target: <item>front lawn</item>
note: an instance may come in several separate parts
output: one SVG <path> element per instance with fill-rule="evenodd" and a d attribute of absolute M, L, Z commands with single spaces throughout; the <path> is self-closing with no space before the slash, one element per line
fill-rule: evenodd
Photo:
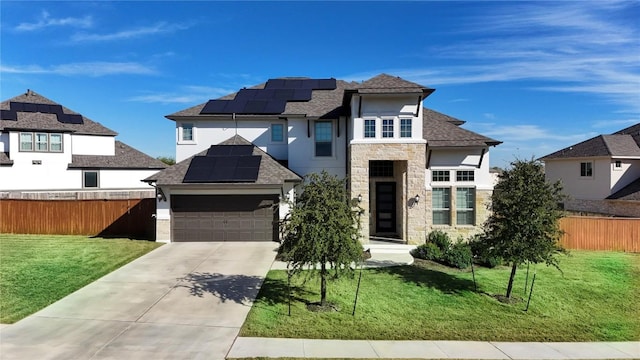
<path fill-rule="evenodd" d="M 0 234 L 0 323 L 13 323 L 45 307 L 110 272 L 160 246 L 162 244 L 146 241 L 139 241 L 124 239 L 110 239 L 90 238 L 83 236 L 32 235 Z"/>
<path fill-rule="evenodd" d="M 573 251 L 569 257 L 561 257 L 562 274 L 554 268 L 538 265 L 535 286 L 529 310 L 525 313 L 526 300 L 510 305 L 498 302 L 492 295 L 504 294 L 510 269 L 506 267 L 496 269 L 476 268 L 478 292 L 474 291 L 471 272 L 461 272 L 437 265 L 405 266 L 364 270 L 355 318 L 351 316 L 358 277 L 328 284 L 328 299 L 339 306 L 340 312 L 326 313 L 309 312 L 304 303 L 319 301 L 319 287 L 316 280 L 302 286 L 298 280 L 293 292 L 292 316 L 287 316 L 287 279 L 285 271 L 271 271 L 241 331 L 240 336 L 306 338 L 352 339 L 527 341 L 637 341 L 640 337 L 640 254 Z M 513 296 L 524 297 L 526 268 L 520 268 L 516 276 Z"/>

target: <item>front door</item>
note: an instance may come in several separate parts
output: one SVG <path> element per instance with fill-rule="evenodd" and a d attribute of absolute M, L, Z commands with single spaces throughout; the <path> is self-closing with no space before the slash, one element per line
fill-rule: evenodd
<path fill-rule="evenodd" d="M 376 182 L 376 233 L 396 233 L 396 182 Z"/>

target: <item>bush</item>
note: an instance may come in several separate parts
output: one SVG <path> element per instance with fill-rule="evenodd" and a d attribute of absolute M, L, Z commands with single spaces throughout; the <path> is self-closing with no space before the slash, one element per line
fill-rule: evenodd
<path fill-rule="evenodd" d="M 499 256 L 491 255 L 489 250 L 483 243 L 481 239 L 480 235 L 476 235 L 469 239 L 469 243 L 474 260 L 475 263 L 489 268 L 493 268 L 497 266 L 502 264 L 502 260 Z"/>
<path fill-rule="evenodd" d="M 460 239 L 455 243 L 443 254 L 443 261 L 446 265 L 461 269 L 465 269 L 471 265 L 472 257 L 471 247 Z"/>
<path fill-rule="evenodd" d="M 432 243 L 436 245 L 442 252 L 446 252 L 451 246 L 451 242 L 450 238 L 448 234 L 439 230 L 434 230 L 428 234 L 427 238 L 426 243 Z"/>
<path fill-rule="evenodd" d="M 413 249 L 410 253 L 413 257 L 421 259 L 436 261 L 442 258 L 442 252 L 435 244 L 431 243 L 427 243 L 418 246 L 417 248 Z"/>

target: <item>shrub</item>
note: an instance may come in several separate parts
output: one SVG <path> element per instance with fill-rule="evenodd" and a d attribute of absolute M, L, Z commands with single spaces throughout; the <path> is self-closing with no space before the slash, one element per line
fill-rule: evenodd
<path fill-rule="evenodd" d="M 431 243 L 427 243 L 418 246 L 417 248 L 413 249 L 410 253 L 413 257 L 421 259 L 436 261 L 440 260 L 442 256 L 442 252 L 435 244 Z"/>
<path fill-rule="evenodd" d="M 434 230 L 428 234 L 426 243 L 432 243 L 436 245 L 442 252 L 446 252 L 451 246 L 451 242 L 450 238 L 448 234 L 439 230 Z"/>
<path fill-rule="evenodd" d="M 499 256 L 491 255 L 489 251 L 482 241 L 480 235 L 475 235 L 469 239 L 469 243 L 474 260 L 475 263 L 489 268 L 493 268 L 497 266 L 502 264 L 502 260 Z"/>
<path fill-rule="evenodd" d="M 455 243 L 443 254 L 443 260 L 446 265 L 454 267 L 461 269 L 465 269 L 471 265 L 472 257 L 471 247 L 460 239 Z"/>

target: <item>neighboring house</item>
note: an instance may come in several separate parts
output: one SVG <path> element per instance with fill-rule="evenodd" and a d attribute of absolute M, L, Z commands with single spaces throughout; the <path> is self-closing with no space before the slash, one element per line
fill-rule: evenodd
<path fill-rule="evenodd" d="M 565 193 L 570 198 L 563 203 L 566 210 L 620 216 L 627 216 L 640 217 L 640 123 L 634 125 L 609 135 L 601 135 L 552 153 L 541 158 L 545 165 L 545 173 L 548 180 L 554 182 L 561 179 Z"/>
<path fill-rule="evenodd" d="M 347 177 L 350 194 L 364 210 L 361 219 L 363 242 L 372 237 L 390 238 L 413 244 L 423 243 L 427 233 L 436 228 L 460 236 L 476 232 L 487 216 L 486 204 L 493 190 L 489 167 L 489 148 L 500 142 L 458 127 L 464 122 L 423 107 L 424 100 L 435 90 L 392 76 L 383 74 L 360 83 L 329 79 L 288 78 L 272 79 L 263 84 L 168 115 L 176 123 L 176 165 L 145 179 L 159 188 L 162 197 L 158 202 L 157 241 L 244 240 L 278 240 L 278 221 L 289 212 L 285 199 L 294 201 L 296 188 L 304 175 L 324 170 L 341 177 Z"/>
<path fill-rule="evenodd" d="M 155 197 L 155 189 L 141 180 L 167 166 L 162 163 L 115 139 L 117 133 L 28 89 L 26 93 L 0 103 L 0 197 L 23 199 L 95 199 Z"/>

